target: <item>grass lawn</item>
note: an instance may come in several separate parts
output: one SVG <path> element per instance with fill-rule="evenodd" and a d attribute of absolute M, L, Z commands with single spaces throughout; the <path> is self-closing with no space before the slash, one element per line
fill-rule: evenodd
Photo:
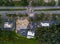
<path fill-rule="evenodd" d="M 28 39 L 25 37 L 19 35 L 14 32 L 10 31 L 8 31 L 0 30 L 0 44 L 38 44 L 38 42 L 34 39 Z"/>
<path fill-rule="evenodd" d="M 0 44 L 38 44 L 35 40 L 31 39 L 30 40 L 26 39 L 14 40 L 14 42 L 12 38 L 12 41 L 0 41 Z"/>
<path fill-rule="evenodd" d="M 0 9 L 0 11 L 18 11 L 21 10 L 19 11 L 27 10 L 25 9 Z"/>

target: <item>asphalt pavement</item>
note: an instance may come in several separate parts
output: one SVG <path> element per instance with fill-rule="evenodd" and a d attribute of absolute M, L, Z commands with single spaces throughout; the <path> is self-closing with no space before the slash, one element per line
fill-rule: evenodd
<path fill-rule="evenodd" d="M 19 6 L 15 7 L 17 6 L 5 6 L 7 7 L 3 6 L 0 6 L 0 9 L 27 9 L 29 7 L 31 8 L 31 6 L 21 6 L 22 7 Z M 60 6 L 38 6 L 36 7 L 32 7 L 34 10 L 39 9 L 60 9 Z"/>

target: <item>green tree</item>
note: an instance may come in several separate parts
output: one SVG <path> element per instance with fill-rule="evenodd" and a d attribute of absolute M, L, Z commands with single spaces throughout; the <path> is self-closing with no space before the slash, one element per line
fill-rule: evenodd
<path fill-rule="evenodd" d="M 2 22 L 2 17 L 1 16 L 3 15 L 0 15 L 0 25 Z"/>
<path fill-rule="evenodd" d="M 14 6 L 13 2 L 11 1 L 13 0 L 8 1 L 10 0 L 0 0 L 0 6 Z"/>
<path fill-rule="evenodd" d="M 17 15 L 20 17 L 28 17 L 28 14 L 19 14 L 21 15 Z"/>
<path fill-rule="evenodd" d="M 21 0 L 21 5 L 26 6 L 30 3 L 26 0 Z"/>
<path fill-rule="evenodd" d="M 44 4 L 44 0 L 39 0 L 38 5 L 40 6 L 44 6 L 45 2 Z"/>
<path fill-rule="evenodd" d="M 60 38 L 60 34 L 59 36 L 60 32 L 59 31 L 60 29 L 57 28 L 56 25 L 53 24 L 51 27 L 44 27 L 36 28 L 36 32 L 35 36 L 37 41 L 41 42 L 41 44 L 57 44 L 57 41 L 59 44 Z"/>
<path fill-rule="evenodd" d="M 53 0 L 51 2 L 47 3 L 45 3 L 45 6 L 55 6 L 55 1 Z"/>
<path fill-rule="evenodd" d="M 30 22 L 33 22 L 34 20 L 31 16 L 29 19 Z"/>

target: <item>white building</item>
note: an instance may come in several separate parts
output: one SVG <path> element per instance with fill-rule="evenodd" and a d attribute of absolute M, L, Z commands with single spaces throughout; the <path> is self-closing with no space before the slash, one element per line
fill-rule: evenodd
<path fill-rule="evenodd" d="M 49 27 L 50 25 L 50 23 L 45 23 L 41 22 L 41 26 L 45 27 Z"/>
<path fill-rule="evenodd" d="M 58 2 L 58 0 L 55 0 L 55 2 Z"/>
<path fill-rule="evenodd" d="M 55 1 L 57 7 L 58 3 L 58 0 L 44 0 L 45 3 L 49 3 L 50 2 Z"/>
<path fill-rule="evenodd" d="M 44 0 L 45 3 L 48 3 L 52 1 L 53 0 Z"/>
<path fill-rule="evenodd" d="M 57 7 L 58 5 L 58 0 L 55 0 L 56 4 Z"/>
<path fill-rule="evenodd" d="M 12 28 L 13 24 L 8 22 L 5 22 L 4 24 L 4 28 Z"/>
<path fill-rule="evenodd" d="M 33 38 L 34 38 L 35 33 L 31 31 L 28 31 L 27 36 L 28 39 Z"/>

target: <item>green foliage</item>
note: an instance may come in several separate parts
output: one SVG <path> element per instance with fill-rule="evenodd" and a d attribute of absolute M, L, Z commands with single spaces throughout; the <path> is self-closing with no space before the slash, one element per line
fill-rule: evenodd
<path fill-rule="evenodd" d="M 54 0 L 51 0 L 53 1 L 49 3 L 45 3 L 47 7 L 48 6 L 55 6 L 55 4 L 56 4 Z"/>
<path fill-rule="evenodd" d="M 30 3 L 26 0 L 21 0 L 21 5 L 26 6 Z"/>
<path fill-rule="evenodd" d="M 8 18 L 9 17 L 13 16 L 11 14 L 7 14 Z"/>
<path fill-rule="evenodd" d="M 14 18 L 18 16 L 15 14 L 7 14 L 7 17 L 13 17 Z"/>
<path fill-rule="evenodd" d="M 13 1 L 9 2 L 9 0 L 0 0 L 0 6 L 12 6 L 15 5 L 11 2 Z"/>
<path fill-rule="evenodd" d="M 2 23 L 2 19 L 0 14 L 0 25 Z"/>
<path fill-rule="evenodd" d="M 37 4 L 32 1 L 32 6 L 36 6 Z"/>
<path fill-rule="evenodd" d="M 15 6 L 28 6 L 29 2 L 26 0 L 22 0 L 20 1 L 15 2 L 17 1 L 15 1 L 13 2 Z"/>
<path fill-rule="evenodd" d="M 35 20 L 36 22 L 41 21 L 42 21 L 45 15 L 46 14 L 41 13 L 43 14 L 36 14 L 35 17 L 36 17 Z"/>
<path fill-rule="evenodd" d="M 21 2 L 19 0 L 18 2 L 14 1 L 13 4 L 14 2 L 14 6 L 21 6 Z"/>
<path fill-rule="evenodd" d="M 13 40 L 17 38 L 15 37 L 18 37 L 15 32 L 10 31 L 0 30 L 0 40 L 10 40 L 14 39 Z"/>
<path fill-rule="evenodd" d="M 0 19 L 0 25 L 2 23 L 2 19 Z"/>
<path fill-rule="evenodd" d="M 23 17 L 27 17 L 29 15 L 27 14 L 20 14 L 16 16 Z"/>
<path fill-rule="evenodd" d="M 39 0 L 38 5 L 43 6 L 45 4 L 44 1 L 45 0 Z"/>
<path fill-rule="evenodd" d="M 58 4 L 60 7 L 60 0 L 58 0 Z"/>
<path fill-rule="evenodd" d="M 10 0 L 11 1 L 7 0 L 0 0 L 0 6 L 27 6 L 28 4 L 27 0 L 23 0 L 16 2 L 18 1 L 14 1 Z"/>
<path fill-rule="evenodd" d="M 38 42 L 34 39 L 28 39 L 19 35 L 13 31 L 9 31 L 3 30 L 0 29 L 0 44 L 38 44 Z"/>
<path fill-rule="evenodd" d="M 49 3 L 45 3 L 44 0 L 38 0 L 38 2 L 34 2 L 33 0 L 32 5 L 33 6 L 55 6 L 55 1 L 53 0 Z"/>
<path fill-rule="evenodd" d="M 46 27 L 38 28 L 36 30 L 36 37 L 37 41 L 41 42 L 41 44 L 57 44 L 58 43 L 59 44 L 60 42 L 59 43 L 60 39 L 60 31 L 59 33 L 60 29 L 58 28 L 54 25 L 51 26 L 53 27 L 48 28 L 50 27 Z"/>
<path fill-rule="evenodd" d="M 29 18 L 29 19 L 31 22 L 34 21 L 32 17 Z"/>

